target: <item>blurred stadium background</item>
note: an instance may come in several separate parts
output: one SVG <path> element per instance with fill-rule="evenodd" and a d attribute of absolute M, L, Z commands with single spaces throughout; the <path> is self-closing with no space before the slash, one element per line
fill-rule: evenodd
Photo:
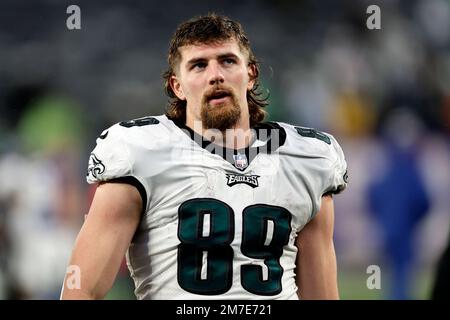
<path fill-rule="evenodd" d="M 88 156 L 95 144 L 95 139 L 103 129 L 118 121 L 163 113 L 167 100 L 163 92 L 161 73 L 165 70 L 168 42 L 177 25 L 187 18 L 212 11 L 230 16 L 242 23 L 262 64 L 262 86 L 270 92 L 270 119 L 316 128 L 334 134 L 343 146 L 349 166 L 350 182 L 347 191 L 335 198 L 336 214 L 335 239 L 338 262 L 341 299 L 429 299 L 434 280 L 436 264 L 447 243 L 450 220 L 450 0 L 364 1 L 299 0 L 257 1 L 232 0 L 226 1 L 55 1 L 3 1 L 0 8 L 0 299 L 57 299 L 72 245 L 89 205 L 93 191 L 84 180 Z M 108 299 L 133 299 L 132 286 L 124 265 Z M 68 30 L 66 9 L 71 3 L 81 7 L 81 30 Z M 376 3 L 381 9 L 381 30 L 368 30 L 366 7 Z M 378 265 L 381 271 L 381 289 L 369 290 L 366 285 L 369 265 Z"/>

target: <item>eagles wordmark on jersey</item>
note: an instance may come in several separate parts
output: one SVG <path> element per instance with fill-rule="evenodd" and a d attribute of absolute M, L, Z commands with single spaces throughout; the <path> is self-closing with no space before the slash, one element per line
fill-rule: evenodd
<path fill-rule="evenodd" d="M 297 251 L 295 244 L 296 235 L 318 212 L 322 195 L 329 192 L 337 193 L 343 190 L 347 183 L 346 164 L 342 150 L 333 136 L 311 129 L 273 122 L 259 124 L 254 128 L 256 137 L 249 147 L 241 150 L 225 149 L 206 141 L 185 125 L 163 115 L 122 122 L 104 131 L 90 157 L 87 179 L 89 183 L 116 180 L 134 184 L 141 194 L 145 208 L 140 223 L 127 253 L 127 263 L 136 287 L 135 292 L 138 299 L 298 299 L 295 278 L 295 267 Z"/>

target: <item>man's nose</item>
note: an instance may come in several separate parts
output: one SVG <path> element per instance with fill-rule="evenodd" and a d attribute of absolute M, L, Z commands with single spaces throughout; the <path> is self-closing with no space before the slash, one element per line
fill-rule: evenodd
<path fill-rule="evenodd" d="M 209 67 L 210 71 L 209 78 L 209 84 L 213 85 L 219 83 L 223 83 L 224 81 L 224 77 L 220 66 L 221 65 L 216 62 L 211 62 Z"/>

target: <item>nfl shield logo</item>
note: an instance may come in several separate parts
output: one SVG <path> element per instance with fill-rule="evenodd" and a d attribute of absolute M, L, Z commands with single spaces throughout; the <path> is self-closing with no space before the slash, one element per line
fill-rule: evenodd
<path fill-rule="evenodd" d="M 238 155 L 233 155 L 234 160 L 235 164 L 234 164 L 236 168 L 241 169 L 239 170 L 244 170 L 248 165 L 248 163 L 247 158 L 245 154 L 236 154 Z"/>

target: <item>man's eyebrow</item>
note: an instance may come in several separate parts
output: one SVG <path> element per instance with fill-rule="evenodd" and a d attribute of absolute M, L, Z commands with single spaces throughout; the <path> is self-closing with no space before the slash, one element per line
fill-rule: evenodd
<path fill-rule="evenodd" d="M 226 54 L 222 54 L 217 57 L 220 59 L 222 59 L 233 58 L 237 60 L 239 60 L 239 58 L 236 54 L 232 53 L 224 53 Z"/>
<path fill-rule="evenodd" d="M 193 58 L 187 61 L 187 63 L 186 63 L 188 66 L 193 65 L 200 62 L 206 62 L 207 60 L 207 58 L 203 57 L 195 57 L 197 58 Z M 235 54 L 230 52 L 228 53 L 224 53 L 219 55 L 218 58 L 219 59 L 221 60 L 229 58 L 233 58 L 239 60 L 239 57 Z"/>
<path fill-rule="evenodd" d="M 189 65 L 193 65 L 200 62 L 206 62 L 207 60 L 206 58 L 200 57 L 198 58 L 193 58 L 188 61 L 187 62 L 188 67 Z"/>

